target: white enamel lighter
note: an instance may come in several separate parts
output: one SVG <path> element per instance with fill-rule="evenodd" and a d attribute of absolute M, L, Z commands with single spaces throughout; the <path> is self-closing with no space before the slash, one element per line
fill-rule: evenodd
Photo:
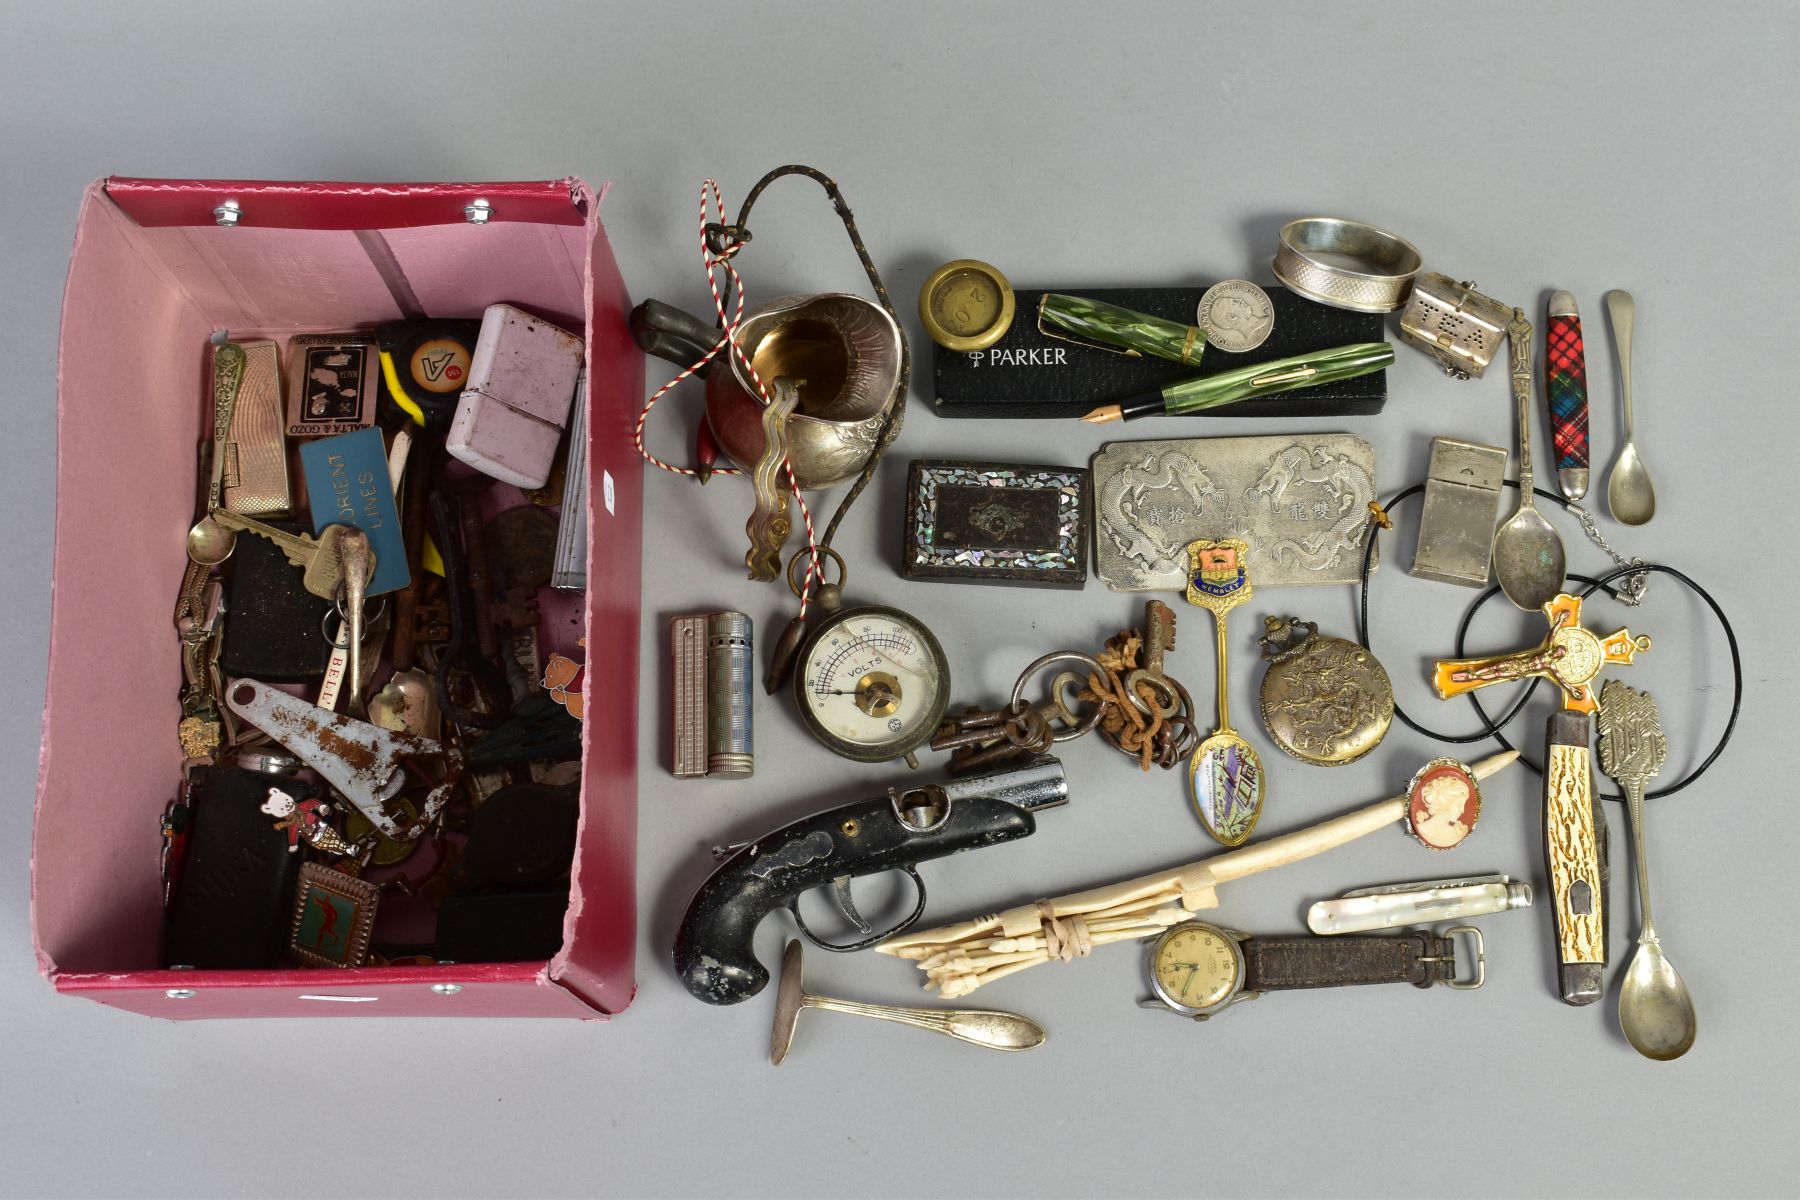
<path fill-rule="evenodd" d="M 486 309 L 470 366 L 468 385 L 462 393 L 446 442 L 449 454 L 494 478 L 524 488 L 539 488 L 548 481 L 581 371 L 583 354 L 581 338 L 509 304 L 492 304 Z"/>

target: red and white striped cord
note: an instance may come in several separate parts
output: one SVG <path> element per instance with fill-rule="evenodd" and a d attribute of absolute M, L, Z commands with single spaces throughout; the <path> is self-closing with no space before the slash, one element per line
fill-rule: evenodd
<path fill-rule="evenodd" d="M 709 178 L 701 184 L 699 212 L 700 249 L 721 330 L 720 336 L 706 352 L 652 394 L 645 403 L 633 428 L 634 447 L 647 462 L 671 473 L 692 476 L 698 473 L 693 469 L 676 466 L 651 454 L 643 442 L 643 430 L 652 409 L 670 390 L 703 369 L 727 343 L 766 404 L 773 399 L 739 342 L 738 332 L 745 306 L 745 291 L 741 277 L 730 260 L 743 245 L 735 242 L 716 255 L 709 248 L 707 236 L 707 200 L 710 193 L 720 226 L 727 218 L 717 182 Z M 811 512 L 796 481 L 790 459 L 784 459 L 783 467 L 803 521 L 808 543 L 809 563 L 800 595 L 800 616 L 804 618 L 819 570 L 819 548 Z M 735 308 L 727 318 L 718 280 L 719 270 L 728 274 L 735 293 Z M 743 475 L 741 468 L 715 467 L 713 475 Z"/>

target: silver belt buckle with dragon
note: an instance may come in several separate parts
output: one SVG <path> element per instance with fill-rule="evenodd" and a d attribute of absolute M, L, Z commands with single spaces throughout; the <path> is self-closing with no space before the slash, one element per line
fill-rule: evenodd
<path fill-rule="evenodd" d="M 1240 538 L 1249 544 L 1249 568 L 1260 588 L 1354 583 L 1358 578 L 1363 542 L 1376 492 L 1374 451 L 1366 439 L 1348 434 L 1295 435 L 1116 442 L 1105 444 L 1093 459 L 1097 575 L 1115 592 L 1180 591 L 1185 587 L 1186 544 L 1199 539 Z"/>

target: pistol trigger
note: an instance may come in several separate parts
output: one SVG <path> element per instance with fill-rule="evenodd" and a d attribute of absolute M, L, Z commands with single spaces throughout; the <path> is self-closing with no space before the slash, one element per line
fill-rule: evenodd
<path fill-rule="evenodd" d="M 840 911 L 860 932 L 866 935 L 873 933 L 873 928 L 859 913 L 853 901 L 851 890 L 851 876 L 846 874 L 834 878 L 832 882 L 835 901 Z"/>
<path fill-rule="evenodd" d="M 789 900 L 788 908 L 801 935 L 820 949 L 836 953 L 856 951 L 875 945 L 912 927 L 924 913 L 926 899 L 923 881 L 914 866 L 907 865 L 897 868 L 911 878 L 917 891 L 917 900 L 912 910 L 891 928 L 877 932 L 858 914 L 849 896 L 850 875 L 833 878 L 834 898 L 843 914 L 856 925 L 863 936 L 849 943 L 826 942 L 815 935 L 807 926 L 800 910 L 798 895 Z"/>

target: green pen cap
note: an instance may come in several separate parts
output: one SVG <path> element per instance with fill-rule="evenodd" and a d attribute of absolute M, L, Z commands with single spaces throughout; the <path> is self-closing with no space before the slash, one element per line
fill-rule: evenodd
<path fill-rule="evenodd" d="M 1046 293 L 1038 303 L 1038 328 L 1047 335 L 1135 356 L 1145 354 L 1197 367 L 1207 346 L 1204 332 L 1197 327 L 1094 300 L 1066 294 Z"/>

